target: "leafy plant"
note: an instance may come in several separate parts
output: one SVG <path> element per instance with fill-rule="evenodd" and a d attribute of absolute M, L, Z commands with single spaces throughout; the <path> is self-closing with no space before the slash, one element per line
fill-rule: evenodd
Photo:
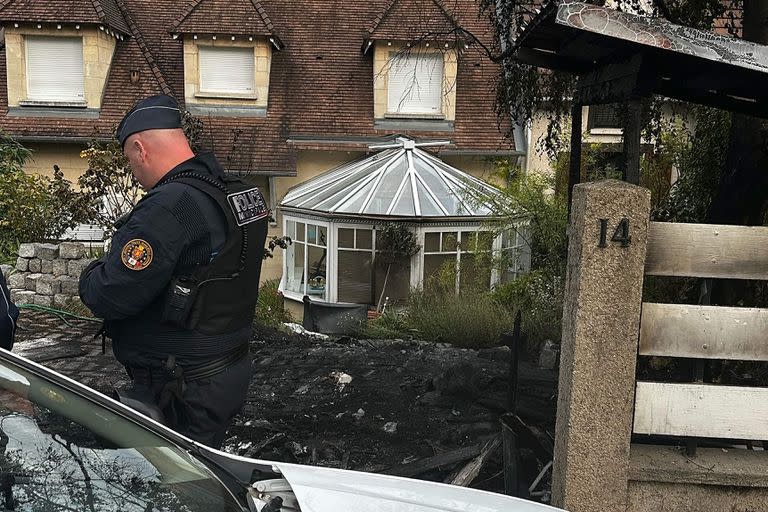
<path fill-rule="evenodd" d="M 283 298 L 278 290 L 279 280 L 269 280 L 261 283 L 255 314 L 254 322 L 257 326 L 275 328 L 286 322 L 293 322 L 293 319 L 289 312 L 285 310 Z"/>
<path fill-rule="evenodd" d="M 116 137 L 105 142 L 95 139 L 91 141 L 86 149 L 81 152 L 80 156 L 88 161 L 88 168 L 78 181 L 79 186 L 92 205 L 95 212 L 94 222 L 104 229 L 106 235 L 111 234 L 118 219 L 130 212 L 141 197 L 143 193 L 141 186 L 131 172 L 127 158 L 123 154 L 122 148 Z"/>
<path fill-rule="evenodd" d="M 54 165 L 54 174 L 52 178 L 44 176 L 23 173 L 23 166 L 31 155 L 30 151 L 6 135 L 0 135 L 0 259 L 7 262 L 16 252 L 20 242 L 37 242 L 59 238 L 66 230 L 90 219 L 92 214 L 87 198 L 79 192 L 74 190 L 58 167 Z"/>

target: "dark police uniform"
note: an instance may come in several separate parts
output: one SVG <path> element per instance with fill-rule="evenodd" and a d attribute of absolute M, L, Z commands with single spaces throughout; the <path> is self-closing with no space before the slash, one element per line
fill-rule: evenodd
<path fill-rule="evenodd" d="M 11 300 L 4 274 L 0 273 L 0 347 L 10 351 L 13 347 L 19 311 L 15 304 Z"/>
<path fill-rule="evenodd" d="M 203 154 L 187 160 L 168 172 L 139 202 L 113 236 L 109 253 L 85 269 L 80 279 L 80 297 L 94 314 L 104 319 L 106 332 L 112 339 L 115 356 L 125 365 L 136 386 L 162 408 L 166 424 L 191 438 L 213 447 L 221 446 L 227 425 L 245 401 L 250 375 L 250 358 L 247 350 L 256 300 L 269 212 L 258 190 L 226 176 L 212 155 Z M 153 108 L 144 108 L 140 102 L 127 117 L 145 123 L 133 127 L 134 133 L 144 126 L 173 127 L 168 119 L 143 121 L 141 116 L 154 115 Z M 121 143 L 129 135 L 122 132 Z"/>

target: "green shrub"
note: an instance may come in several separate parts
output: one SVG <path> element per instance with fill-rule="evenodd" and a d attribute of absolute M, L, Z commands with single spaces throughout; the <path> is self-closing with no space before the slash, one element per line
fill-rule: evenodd
<path fill-rule="evenodd" d="M 496 300 L 491 293 L 471 291 L 457 295 L 453 293 L 434 293 L 431 289 L 413 291 L 409 297 L 405 319 L 408 331 L 418 338 L 424 340 L 446 342 L 458 346 L 470 348 L 478 348 L 498 346 L 502 333 L 512 328 L 513 320 L 508 309 Z"/>
<path fill-rule="evenodd" d="M 259 326 L 275 328 L 286 322 L 292 322 L 294 321 L 289 312 L 285 310 L 283 296 L 278 292 L 279 280 L 274 279 L 263 282 L 260 288 L 255 314 L 254 323 Z"/>
<path fill-rule="evenodd" d="M 547 339 L 559 343 L 561 336 L 563 307 L 565 283 L 564 275 L 547 268 L 543 268 L 529 272 L 508 283 L 498 286 L 494 292 L 494 299 L 507 308 L 510 316 L 515 312 L 522 311 L 522 329 L 527 341 L 527 351 L 532 354 L 537 354 L 541 346 Z"/>
<path fill-rule="evenodd" d="M 381 339 L 413 338 L 415 333 L 410 327 L 408 323 L 407 313 L 405 309 L 388 308 L 377 318 L 369 320 L 360 333 L 362 337 Z"/>
<path fill-rule="evenodd" d="M 80 223 L 89 221 L 92 213 L 88 200 L 79 192 L 72 189 L 71 183 L 64 179 L 63 174 L 58 167 L 54 166 L 54 178 L 24 173 L 23 166 L 32 154 L 29 150 L 6 135 L 0 133 L 0 261 L 6 262 L 14 258 L 20 242 L 38 242 L 58 238 L 68 229 Z"/>

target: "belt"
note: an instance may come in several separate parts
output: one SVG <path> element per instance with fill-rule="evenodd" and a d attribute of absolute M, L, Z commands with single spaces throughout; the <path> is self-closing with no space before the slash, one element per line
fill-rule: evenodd
<path fill-rule="evenodd" d="M 164 382 L 181 377 L 187 382 L 208 378 L 219 373 L 241 361 L 249 352 L 249 344 L 245 344 L 219 358 L 196 365 L 180 367 L 174 363 L 165 363 L 161 366 L 157 367 L 136 366 L 128 365 L 128 371 L 134 381 L 141 384 L 150 384 L 154 382 Z M 168 362 L 173 361 L 169 357 Z"/>

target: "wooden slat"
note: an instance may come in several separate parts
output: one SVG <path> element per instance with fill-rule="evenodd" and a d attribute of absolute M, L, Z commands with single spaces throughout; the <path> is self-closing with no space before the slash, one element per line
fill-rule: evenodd
<path fill-rule="evenodd" d="M 680 436 L 702 437 L 753 440 L 768 439 L 768 388 L 758 388 L 696 384 L 638 382 L 636 391 L 634 427 L 634 433 Z"/>
<path fill-rule="evenodd" d="M 747 279 L 768 279 L 768 227 L 757 227 L 650 222 L 645 272 L 649 275 Z"/>
<path fill-rule="evenodd" d="M 667 304 L 643 303 L 639 347 L 639 355 L 646 355 L 693 358 L 767 361 L 768 357 L 768 309 Z"/>

